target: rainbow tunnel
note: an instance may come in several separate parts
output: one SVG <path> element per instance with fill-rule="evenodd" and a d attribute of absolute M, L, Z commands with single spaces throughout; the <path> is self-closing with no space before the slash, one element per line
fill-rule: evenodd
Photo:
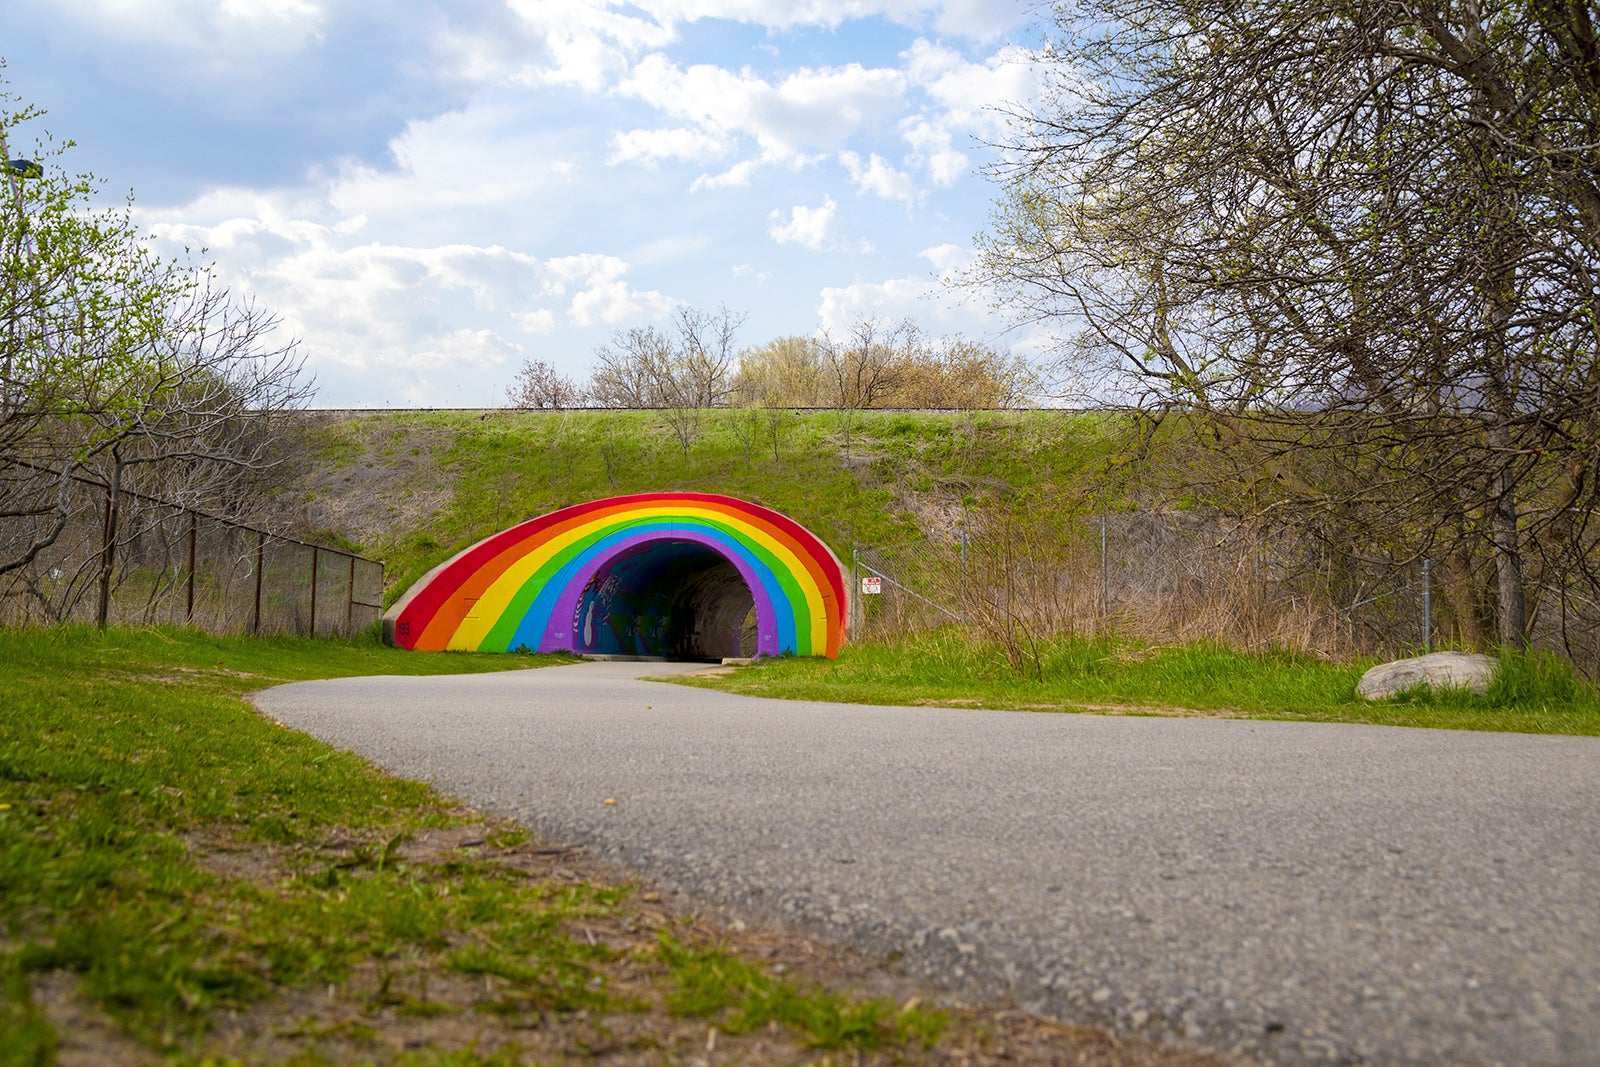
<path fill-rule="evenodd" d="M 845 634 L 847 588 L 840 562 L 819 538 L 781 513 L 736 498 L 700 493 L 659 493 L 608 498 L 550 512 L 486 538 L 427 573 L 384 616 L 385 639 L 396 646 L 421 650 L 530 651 L 633 655 L 694 660 L 786 654 L 836 656 Z"/>

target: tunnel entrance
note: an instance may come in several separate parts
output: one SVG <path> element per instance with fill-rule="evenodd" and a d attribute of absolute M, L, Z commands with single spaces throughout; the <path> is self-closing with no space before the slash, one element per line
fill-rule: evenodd
<path fill-rule="evenodd" d="M 711 546 L 693 541 L 667 538 L 632 545 L 601 561 L 583 587 L 572 616 L 574 650 L 584 654 L 637 655 L 689 661 L 719 661 L 725 657 L 754 656 L 757 649 L 757 617 L 755 599 L 743 576 L 731 561 Z"/>
<path fill-rule="evenodd" d="M 638 493 L 573 504 L 519 523 L 467 547 L 422 576 L 384 613 L 385 638 L 400 647 L 433 650 L 574 652 L 715 660 L 729 656 L 836 656 L 845 637 L 851 594 L 841 563 L 824 542 L 789 517 L 750 501 L 703 492 Z"/>

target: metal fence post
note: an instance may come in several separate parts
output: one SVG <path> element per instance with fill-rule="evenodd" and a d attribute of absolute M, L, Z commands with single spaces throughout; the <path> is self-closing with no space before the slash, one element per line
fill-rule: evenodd
<path fill-rule="evenodd" d="M 851 629 L 859 635 L 863 607 L 861 603 L 860 588 L 860 557 L 859 546 L 852 546 L 852 586 L 849 599 L 852 609 Z"/>
<path fill-rule="evenodd" d="M 316 634 L 317 591 L 319 564 L 319 549 L 313 545 L 311 569 L 309 636 L 314 638 Z"/>
<path fill-rule="evenodd" d="M 968 537 L 967 529 L 963 527 L 961 531 L 960 554 L 961 571 L 960 578 L 961 613 L 961 622 L 964 627 L 968 625 L 967 600 L 967 571 Z"/>
<path fill-rule="evenodd" d="M 1108 521 L 1106 513 L 1102 511 L 1100 527 L 1100 578 L 1100 614 L 1103 618 L 1108 613 L 1109 605 L 1108 536 Z"/>
<path fill-rule="evenodd" d="M 1258 526 L 1253 532 L 1251 560 L 1252 626 L 1259 629 L 1265 601 L 1264 584 L 1261 572 L 1262 532 Z"/>
<path fill-rule="evenodd" d="M 193 626 L 195 592 L 195 573 L 197 553 L 197 532 L 198 516 L 191 512 L 190 517 L 188 544 L 188 561 L 186 619 L 186 626 Z"/>
<path fill-rule="evenodd" d="M 1431 596 L 1431 559 L 1424 558 L 1422 566 L 1423 601 L 1423 641 L 1425 653 L 1431 652 L 1432 613 Z"/>
<path fill-rule="evenodd" d="M 252 629 L 252 633 L 259 635 L 261 622 L 261 607 L 266 535 L 265 530 L 258 533 L 258 542 L 256 556 L 254 599 L 254 609 Z"/>
<path fill-rule="evenodd" d="M 352 555 L 349 559 L 349 576 L 347 588 L 347 602 L 345 636 L 351 636 L 353 627 L 353 610 L 355 599 L 356 557 Z"/>

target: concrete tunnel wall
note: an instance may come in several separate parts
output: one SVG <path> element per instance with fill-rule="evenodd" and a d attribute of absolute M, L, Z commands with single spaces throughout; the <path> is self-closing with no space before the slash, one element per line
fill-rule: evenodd
<path fill-rule="evenodd" d="M 554 511 L 484 539 L 423 576 L 385 615 L 385 638 L 399 647 L 430 649 L 571 651 L 707 659 L 736 655 L 836 655 L 845 635 L 849 592 L 839 560 L 815 535 L 782 514 L 744 500 L 710 494 L 672 493 L 609 498 Z"/>

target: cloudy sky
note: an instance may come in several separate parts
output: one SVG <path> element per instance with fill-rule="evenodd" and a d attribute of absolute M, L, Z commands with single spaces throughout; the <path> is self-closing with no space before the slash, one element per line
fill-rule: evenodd
<path fill-rule="evenodd" d="M 206 250 L 232 288 L 273 309 L 301 343 L 319 383 L 317 406 L 480 406 L 498 404 L 524 358 L 544 358 L 577 378 L 587 374 L 593 349 L 618 328 L 663 322 L 677 304 L 747 313 L 742 344 L 843 326 L 859 315 L 911 316 L 932 333 L 959 333 L 1026 352 L 1032 342 L 938 281 L 968 258 L 974 234 L 985 226 L 995 189 L 979 172 L 1003 126 L 996 109 L 1034 94 L 1028 49 L 1037 38 L 1024 0 L 7 0 L 0 4 L 0 51 L 10 92 L 49 114 L 11 137 L 18 156 L 43 132 L 78 142 L 66 163 L 104 178 L 109 200 L 132 190 L 143 224 L 166 241 Z"/>

